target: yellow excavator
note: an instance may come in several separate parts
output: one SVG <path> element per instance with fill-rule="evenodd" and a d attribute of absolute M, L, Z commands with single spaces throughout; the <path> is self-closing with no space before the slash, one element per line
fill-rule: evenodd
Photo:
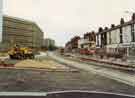
<path fill-rule="evenodd" d="M 35 56 L 32 49 L 27 47 L 21 47 L 18 45 L 13 45 L 15 46 L 8 51 L 8 52 L 10 59 L 17 59 L 21 60 L 26 59 L 34 59 Z"/>

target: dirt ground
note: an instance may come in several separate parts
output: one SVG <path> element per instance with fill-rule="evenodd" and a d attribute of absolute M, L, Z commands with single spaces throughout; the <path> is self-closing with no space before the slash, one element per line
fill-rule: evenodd
<path fill-rule="evenodd" d="M 93 74 L 86 72 L 81 71 L 79 72 L 49 72 L 41 70 L 40 71 L 24 70 L 5 69 L 0 69 L 0 91 L 33 91 L 31 92 L 40 91 L 52 91 L 71 90 L 86 90 L 99 91 L 103 91 L 117 93 L 135 94 L 135 88 L 121 83 L 119 83 L 110 79 L 105 78 L 98 75 Z"/>

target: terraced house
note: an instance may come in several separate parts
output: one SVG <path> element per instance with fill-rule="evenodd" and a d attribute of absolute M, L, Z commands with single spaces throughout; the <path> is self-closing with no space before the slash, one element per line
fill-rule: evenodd
<path fill-rule="evenodd" d="M 71 39 L 70 41 L 66 43 L 65 47 L 65 51 L 70 52 L 78 52 L 79 50 L 78 45 L 78 43 L 79 45 L 78 40 L 80 40 L 80 37 L 78 36 L 76 36 L 72 38 Z"/>
<path fill-rule="evenodd" d="M 135 46 L 135 12 L 132 16 L 131 20 L 127 22 L 125 22 L 123 18 L 122 19 L 121 17 L 120 24 L 116 26 L 113 24 L 112 23 L 111 28 L 108 29 L 107 27 L 104 29 L 100 28 L 96 36 L 97 42 L 96 40 L 97 47 L 104 48 L 108 49 L 107 50 L 107 52 L 112 53 L 116 53 L 120 51 L 118 50 L 126 49 L 125 54 L 125 55 L 129 56 L 127 55 L 134 55 L 135 57 L 135 50 L 134 52 Z"/>
<path fill-rule="evenodd" d="M 69 40 L 65 45 L 65 52 L 70 52 L 72 48 L 71 42 Z"/>
<path fill-rule="evenodd" d="M 79 41 L 78 39 L 78 45 L 79 49 L 85 49 L 89 50 L 96 47 L 96 43 L 95 45 L 96 41 L 96 35 L 94 31 L 90 32 L 86 32 L 88 33 L 84 34 L 83 39 L 82 37 Z"/>
<path fill-rule="evenodd" d="M 4 43 L 6 48 L 13 46 L 14 44 L 18 44 L 22 46 L 32 47 L 34 48 L 38 48 L 42 47 L 43 39 L 43 33 L 41 29 L 40 29 L 36 23 L 31 21 L 25 20 L 18 18 L 8 16 L 4 16 L 3 19 L 3 34 L 2 43 Z"/>

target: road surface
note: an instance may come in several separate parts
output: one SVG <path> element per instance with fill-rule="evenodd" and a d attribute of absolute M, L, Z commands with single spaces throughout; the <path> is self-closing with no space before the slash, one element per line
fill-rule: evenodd
<path fill-rule="evenodd" d="M 95 91 L 110 92 L 115 93 L 119 93 L 130 94 L 135 95 L 135 88 L 131 86 L 116 81 L 105 77 L 103 77 L 97 74 L 91 73 L 92 72 L 77 69 L 78 71 L 56 71 L 37 70 L 23 69 L 25 70 L 9 69 L 0 69 L 1 74 L 0 75 L 0 91 L 8 91 L 12 92 L 16 91 L 33 92 L 41 92 L 54 91 L 73 90 L 82 90 Z M 51 58 L 47 58 L 43 56 L 41 57 L 40 57 L 36 60 L 46 60 L 50 59 L 51 61 Z M 62 66 L 67 66 L 68 68 L 68 65 L 64 65 Z M 59 63 L 57 62 L 56 62 L 57 64 Z"/>
<path fill-rule="evenodd" d="M 102 76 L 104 76 L 108 78 L 113 79 L 118 81 L 132 86 L 135 87 L 135 76 L 134 74 L 130 74 L 123 72 L 122 72 L 118 70 L 107 68 L 101 66 L 97 66 L 88 64 L 86 64 L 72 60 L 70 60 L 54 53 L 50 52 L 49 51 L 49 56 L 58 61 L 64 63 L 73 67 L 81 69 L 87 71 L 98 74 Z"/>

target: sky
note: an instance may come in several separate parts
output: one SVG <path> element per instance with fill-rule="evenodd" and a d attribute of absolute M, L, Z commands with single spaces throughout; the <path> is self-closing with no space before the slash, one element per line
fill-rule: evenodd
<path fill-rule="evenodd" d="M 0 0 L 0 42 L 2 42 L 2 0 Z"/>
<path fill-rule="evenodd" d="M 93 30 L 97 31 L 99 27 L 103 27 L 108 26 L 109 28 L 111 24 L 119 24 L 120 20 L 122 16 L 126 21 L 130 19 L 133 12 L 135 12 L 135 8 L 134 3 L 135 5 L 135 0 L 2 0 L 4 1 L 3 12 L 6 15 L 13 16 L 29 20 L 31 20 L 37 23 L 43 31 L 44 33 L 44 38 L 51 38 L 55 40 L 56 41 L 56 45 L 60 46 L 64 46 L 65 43 L 70 40 L 73 36 L 77 35 L 82 37 L 84 33 L 89 32 Z M 130 11 L 127 14 L 126 11 Z"/>

